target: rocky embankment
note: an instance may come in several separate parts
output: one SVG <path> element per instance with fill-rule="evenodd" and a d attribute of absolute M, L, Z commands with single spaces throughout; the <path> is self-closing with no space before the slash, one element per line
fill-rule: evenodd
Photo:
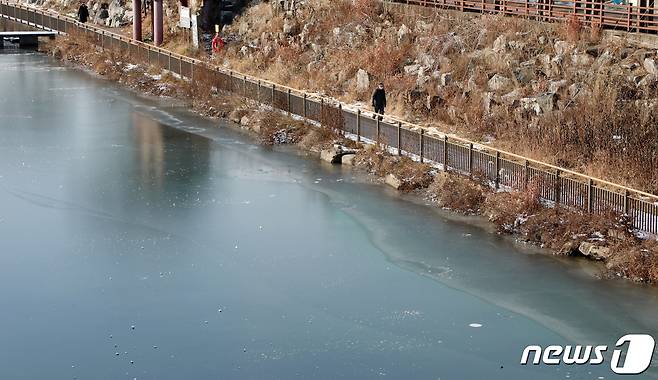
<path fill-rule="evenodd" d="M 215 58 L 228 67 L 296 87 L 325 94 L 368 107 L 370 94 L 378 82 L 385 82 L 388 94 L 388 112 L 431 128 L 454 133 L 519 153 L 650 191 L 658 191 L 658 173 L 646 168 L 658 166 L 658 158 L 652 153 L 658 149 L 658 133 L 652 125 L 657 113 L 658 54 L 655 47 L 633 45 L 624 38 L 581 27 L 575 20 L 558 24 L 546 24 L 509 17 L 472 15 L 435 11 L 430 16 L 404 15 L 386 8 L 375 0 L 341 1 L 307 0 L 291 2 L 256 2 L 224 32 L 230 44 L 224 53 Z"/>

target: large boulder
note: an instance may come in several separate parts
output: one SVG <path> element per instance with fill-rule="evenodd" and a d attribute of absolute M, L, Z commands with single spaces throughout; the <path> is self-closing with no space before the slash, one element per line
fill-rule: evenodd
<path fill-rule="evenodd" d="M 397 190 L 398 189 L 403 185 L 403 181 L 393 174 L 388 174 L 385 178 L 385 183 L 390 186 Z"/>
<path fill-rule="evenodd" d="M 357 72 L 355 80 L 356 80 L 356 88 L 357 92 L 362 93 L 368 91 L 370 87 L 370 80 L 369 75 L 366 70 L 360 69 Z"/>
<path fill-rule="evenodd" d="M 578 251 L 584 256 L 594 260 L 607 260 L 611 256 L 611 252 L 610 248 L 594 244 L 590 242 L 583 242 L 578 246 Z"/>

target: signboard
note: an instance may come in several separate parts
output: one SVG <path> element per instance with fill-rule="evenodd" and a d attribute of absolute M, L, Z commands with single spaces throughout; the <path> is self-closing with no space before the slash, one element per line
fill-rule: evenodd
<path fill-rule="evenodd" d="M 179 22 L 179 26 L 183 28 L 188 28 L 188 30 L 191 26 L 190 8 L 188 7 L 180 6 L 179 11 L 180 18 Z"/>

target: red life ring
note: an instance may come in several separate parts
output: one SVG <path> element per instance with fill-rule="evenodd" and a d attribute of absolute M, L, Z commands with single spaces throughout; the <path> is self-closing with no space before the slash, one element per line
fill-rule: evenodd
<path fill-rule="evenodd" d="M 217 53 L 221 51 L 221 50 L 225 44 L 224 40 L 218 35 L 220 34 L 216 34 L 212 41 L 212 48 L 213 52 Z"/>

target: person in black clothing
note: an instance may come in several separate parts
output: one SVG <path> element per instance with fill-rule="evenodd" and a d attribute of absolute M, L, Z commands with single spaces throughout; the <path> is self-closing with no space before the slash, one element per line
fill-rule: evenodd
<path fill-rule="evenodd" d="M 89 15 L 89 12 L 86 4 L 82 2 L 78 10 L 78 16 L 79 22 L 84 23 L 86 23 L 88 19 Z"/>
<path fill-rule="evenodd" d="M 384 110 L 386 106 L 386 95 L 383 83 L 379 83 L 377 89 L 373 92 L 372 99 L 372 104 L 374 108 L 374 112 L 377 114 L 384 115 Z M 382 120 L 382 116 L 379 116 L 379 120 Z M 375 115 L 372 116 L 375 118 Z"/>

